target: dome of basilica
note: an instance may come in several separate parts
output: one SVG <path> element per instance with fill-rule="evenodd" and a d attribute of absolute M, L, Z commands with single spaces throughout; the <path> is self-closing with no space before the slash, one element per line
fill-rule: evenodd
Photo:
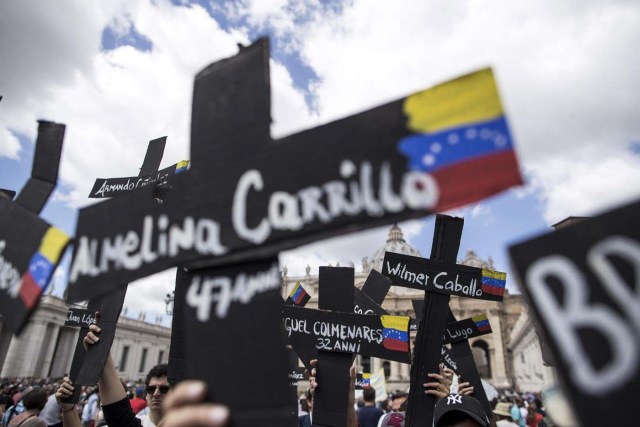
<path fill-rule="evenodd" d="M 388 237 L 386 243 L 375 252 L 370 262 L 362 262 L 369 268 L 362 268 L 368 273 L 372 268 L 381 271 L 383 259 L 386 251 L 419 257 L 422 257 L 421 253 L 414 247 L 405 241 L 402 231 L 398 225 L 394 224 L 389 231 Z"/>

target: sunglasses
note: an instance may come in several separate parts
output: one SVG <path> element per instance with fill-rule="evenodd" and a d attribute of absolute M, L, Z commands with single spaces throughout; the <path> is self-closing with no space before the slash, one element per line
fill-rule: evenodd
<path fill-rule="evenodd" d="M 147 386 L 146 389 L 146 393 L 151 395 L 155 393 L 156 389 L 158 389 L 160 393 L 161 394 L 165 394 L 170 390 L 170 386 L 168 385 L 159 385 L 155 386 Z"/>

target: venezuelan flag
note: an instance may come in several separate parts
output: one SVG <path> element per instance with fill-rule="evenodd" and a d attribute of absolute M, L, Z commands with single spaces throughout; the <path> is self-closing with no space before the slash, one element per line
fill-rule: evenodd
<path fill-rule="evenodd" d="M 362 373 L 362 388 L 369 388 L 371 387 L 371 383 L 370 381 L 371 377 L 371 373 Z"/>
<path fill-rule="evenodd" d="M 482 270 L 481 287 L 483 292 L 490 294 L 499 296 L 503 296 L 505 290 L 506 284 L 506 273 L 485 269 Z"/>
<path fill-rule="evenodd" d="M 188 160 L 184 160 L 177 163 L 176 166 L 175 174 L 178 174 L 183 172 L 187 170 L 189 166 L 189 162 Z"/>
<path fill-rule="evenodd" d="M 289 297 L 296 305 L 300 305 L 304 306 L 310 300 L 310 296 L 302 286 L 299 281 L 298 281 L 290 293 Z"/>
<path fill-rule="evenodd" d="M 405 352 L 409 351 L 409 334 L 408 330 L 409 324 L 409 318 L 404 316 L 397 316 L 384 315 L 380 316 L 383 329 L 383 345 L 386 349 Z"/>
<path fill-rule="evenodd" d="M 49 227 L 41 241 L 38 251 L 34 254 L 30 260 L 28 268 L 22 278 L 19 294 L 23 302 L 27 308 L 32 308 L 36 303 L 39 297 L 45 290 L 65 248 L 69 241 L 69 237 L 60 230 L 54 227 Z"/>
<path fill-rule="evenodd" d="M 398 150 L 409 159 L 409 167 L 432 175 L 438 183 L 441 197 L 435 210 L 440 211 L 474 201 L 492 194 L 508 186 L 522 183 L 515 156 L 511 137 L 491 69 L 487 68 L 407 97 L 402 107 L 408 119 L 407 128 L 414 133 L 399 141 Z"/>
<path fill-rule="evenodd" d="M 488 319 L 486 315 L 482 314 L 484 315 L 477 315 L 472 317 L 472 320 L 475 324 L 479 331 L 486 332 L 491 332 L 491 327 Z"/>

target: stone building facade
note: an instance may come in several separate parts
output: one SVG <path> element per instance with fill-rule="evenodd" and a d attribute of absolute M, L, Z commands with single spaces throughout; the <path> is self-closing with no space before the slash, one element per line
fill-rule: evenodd
<path fill-rule="evenodd" d="M 79 329 L 64 326 L 68 307 L 65 301 L 55 296 L 45 295 L 21 335 L 17 337 L 0 321 L 0 377 L 60 377 L 69 372 L 78 335 Z M 121 377 L 130 380 L 144 379 L 148 370 L 157 363 L 166 363 L 168 359 L 170 340 L 170 329 L 162 326 L 120 316 L 114 341 L 111 350 L 111 354 Z"/>
<path fill-rule="evenodd" d="M 556 384 L 556 377 L 554 369 L 544 363 L 540 341 L 536 332 L 528 310 L 525 310 L 518 320 L 511 333 L 509 347 L 512 357 L 512 368 L 514 385 L 519 391 L 539 392 L 549 388 Z"/>
<path fill-rule="evenodd" d="M 510 334 L 524 308 L 522 296 L 510 294 L 507 290 L 502 303 L 451 296 L 450 307 L 458 320 L 478 314 L 487 314 L 494 333 L 473 339 L 470 342 L 480 375 L 496 387 L 512 387 L 512 374 L 508 346 Z M 414 256 L 422 256 L 418 250 L 406 242 L 399 227 L 395 224 L 389 231 L 387 241 L 373 254 L 372 258 L 363 258 L 360 270 L 355 272 L 355 286 L 361 288 L 372 268 L 380 271 L 385 251 L 389 251 Z M 402 363 L 366 357 L 358 356 L 355 361 L 363 372 L 376 372 L 382 367 L 385 371 L 388 390 L 406 389 L 409 384 L 410 366 Z M 391 314 L 415 317 L 412 304 L 412 299 L 424 299 L 424 291 L 400 287 L 392 286 L 382 306 Z M 285 274 L 283 278 L 283 298 L 287 296 L 298 280 L 312 298 L 306 306 L 310 308 L 317 308 L 318 276 L 310 275 L 310 268 L 307 268 L 307 274 L 302 277 L 289 277 Z M 468 251 L 458 263 L 483 268 L 494 268 L 492 260 L 483 261 L 472 251 Z M 411 341 L 415 341 L 415 332 L 411 332 Z M 286 265 L 282 270 L 286 272 Z"/>

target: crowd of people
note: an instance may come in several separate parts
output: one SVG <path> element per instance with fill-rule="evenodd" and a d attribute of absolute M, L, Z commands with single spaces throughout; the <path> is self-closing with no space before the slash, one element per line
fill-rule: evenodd
<path fill-rule="evenodd" d="M 479 400 L 473 397 L 475 389 L 468 382 L 464 382 L 451 369 L 441 366 L 439 374 L 428 374 L 428 382 L 423 384 L 425 394 L 433 395 L 437 400 L 434 414 L 433 427 L 545 427 L 553 425 L 546 415 L 541 395 L 529 393 L 519 394 L 506 390 L 490 402 L 493 409 L 491 417 L 487 416 Z M 372 388 L 364 389 L 360 397 L 355 399 L 355 371 L 352 367 L 351 395 L 354 399 L 349 402 L 347 423 L 347 427 L 404 427 L 406 410 L 409 398 L 409 392 L 399 390 L 388 394 L 385 399 L 376 399 L 376 391 Z M 299 398 L 299 427 L 311 427 L 313 414 L 313 392 L 317 386 L 315 367 L 311 373 L 310 382 L 311 388 Z"/>
<path fill-rule="evenodd" d="M 206 392 L 206 385 L 199 381 L 184 381 L 174 387 L 169 384 L 166 364 L 154 366 L 143 381 L 125 383 L 120 379 L 110 356 L 96 387 L 78 386 L 80 398 L 77 403 L 65 403 L 65 399 L 70 398 L 76 390 L 69 378 L 0 378 L 0 413 L 3 427 L 102 427 L 176 427 L 197 425 L 219 427 L 226 425 L 229 417 L 229 410 L 222 405 L 202 402 Z M 423 385 L 425 393 L 436 397 L 433 427 L 545 427 L 550 425 L 539 395 L 506 393 L 494 400 L 492 417 L 487 417 L 481 403 L 473 397 L 474 388 L 447 368 L 441 367 L 440 372 L 430 374 Z M 381 400 L 377 399 L 374 388 L 364 389 L 360 398 L 355 398 L 355 368 L 352 368 L 346 427 L 403 427 L 409 394 L 400 390 Z M 311 427 L 313 418 L 313 394 L 320 385 L 316 382 L 318 365 L 313 360 L 309 380 L 311 388 L 299 400 L 299 427 Z M 93 324 L 84 340 L 85 349 L 99 341 L 100 328 Z"/>
<path fill-rule="evenodd" d="M 56 399 L 56 394 L 64 382 L 64 378 L 14 378 L 0 378 L 0 418 L 2 427 L 15 426 L 27 427 L 34 426 L 63 426 L 62 415 L 63 404 Z M 80 397 L 78 403 L 67 407 L 76 414 L 83 427 L 98 427 L 107 425 L 102 412 L 98 387 L 81 386 Z M 131 407 L 136 416 L 143 417 L 148 416 L 149 410 L 146 394 L 149 388 L 143 381 L 122 383 Z M 166 375 L 166 365 L 158 365 L 151 370 L 149 375 Z"/>

